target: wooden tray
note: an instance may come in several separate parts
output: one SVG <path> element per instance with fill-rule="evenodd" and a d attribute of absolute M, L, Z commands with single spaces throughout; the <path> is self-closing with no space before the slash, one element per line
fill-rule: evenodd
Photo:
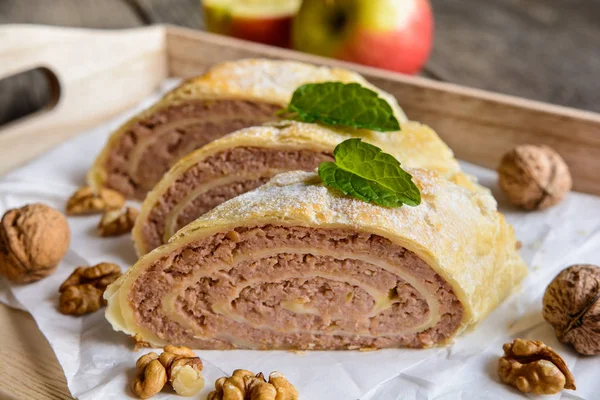
<path fill-rule="evenodd" d="M 190 77 L 201 73 L 213 64 L 227 60 L 250 57 L 284 58 L 354 69 L 374 84 L 395 95 L 409 117 L 431 125 L 455 152 L 458 158 L 494 169 L 504 151 L 518 144 L 527 143 L 548 144 L 559 151 L 571 168 L 576 190 L 600 195 L 600 180 L 596 175 L 600 165 L 600 115 L 438 82 L 418 77 L 411 77 L 196 31 L 168 26 L 157 26 L 123 31 L 102 31 L 19 25 L 0 26 L 0 78 L 42 66 L 54 90 L 52 107 L 0 129 L 0 173 L 12 169 L 70 137 L 103 121 L 137 103 L 155 90 L 166 77 Z M 0 398 L 37 399 L 70 398 L 62 372 L 52 352 L 30 317 L 25 313 L 9 309 L 2 305 L 0 309 L 0 360 Z"/>

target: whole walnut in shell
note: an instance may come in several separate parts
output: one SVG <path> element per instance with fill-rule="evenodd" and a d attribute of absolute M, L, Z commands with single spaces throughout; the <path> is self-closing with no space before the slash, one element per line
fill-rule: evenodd
<path fill-rule="evenodd" d="M 600 266 L 582 264 L 570 266 L 557 275 L 547 288 L 543 300 L 543 316 L 555 329 L 556 335 L 560 341 L 571 344 L 577 352 L 586 355 L 600 354 Z"/>
<path fill-rule="evenodd" d="M 572 185 L 572 179 L 567 165 L 558 153 L 548 146 L 522 145 L 505 154 L 498 168 L 499 184 L 512 204 L 530 210 L 547 208 L 560 202 L 571 189 Z"/>
<path fill-rule="evenodd" d="M 42 279 L 53 272 L 68 250 L 70 241 L 70 230 L 65 216 L 53 208 L 43 204 L 36 203 L 17 209 L 10 210 L 5 213 L 0 223 L 0 273 L 12 281 L 20 283 L 28 283 Z"/>

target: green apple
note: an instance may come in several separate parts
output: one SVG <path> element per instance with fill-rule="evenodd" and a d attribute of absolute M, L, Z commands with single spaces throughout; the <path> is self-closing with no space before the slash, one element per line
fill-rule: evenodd
<path fill-rule="evenodd" d="M 433 18 L 429 0 L 304 0 L 294 22 L 292 37 L 293 47 L 299 50 L 320 55 L 410 74 L 417 73 L 425 63 L 431 50 L 433 38 Z"/>
<path fill-rule="evenodd" d="M 292 21 L 300 6 L 301 0 L 203 0 L 203 9 L 206 26 L 209 31 L 248 40 L 284 47 L 290 47 L 290 36 Z"/>

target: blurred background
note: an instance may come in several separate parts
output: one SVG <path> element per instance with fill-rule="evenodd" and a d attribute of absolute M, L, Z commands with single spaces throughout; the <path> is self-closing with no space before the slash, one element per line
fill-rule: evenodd
<path fill-rule="evenodd" d="M 108 29 L 130 28 L 159 23 L 165 23 L 231 35 L 403 72 L 547 102 L 600 112 L 600 0 L 303 0 L 262 0 L 157 0 L 0 0 L 0 24 L 22 23 Z M 42 71 L 33 71 L 0 81 L 0 125 L 38 109 L 50 101 L 48 84 Z"/>

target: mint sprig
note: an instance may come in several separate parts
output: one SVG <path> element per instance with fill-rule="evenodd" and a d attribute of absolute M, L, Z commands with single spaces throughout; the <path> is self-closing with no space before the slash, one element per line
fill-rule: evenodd
<path fill-rule="evenodd" d="M 298 119 L 305 122 L 320 122 L 330 125 L 341 125 L 378 131 L 383 132 L 400 130 L 400 126 L 390 105 L 374 91 L 364 87 L 357 83 L 325 82 L 326 83 L 308 84 L 302 85 L 296 89 L 287 108 L 279 112 L 292 119 Z"/>
<path fill-rule="evenodd" d="M 392 156 L 383 152 L 380 148 L 364 142 L 357 138 L 352 138 L 339 143 L 334 150 L 335 162 L 325 162 L 320 164 L 318 168 L 319 175 L 326 186 L 338 189 L 346 195 L 350 195 L 364 201 L 387 207 L 399 207 L 403 205 L 416 206 L 420 204 L 421 200 L 420 191 L 412 180 L 412 176 L 401 168 L 400 163 Z"/>

